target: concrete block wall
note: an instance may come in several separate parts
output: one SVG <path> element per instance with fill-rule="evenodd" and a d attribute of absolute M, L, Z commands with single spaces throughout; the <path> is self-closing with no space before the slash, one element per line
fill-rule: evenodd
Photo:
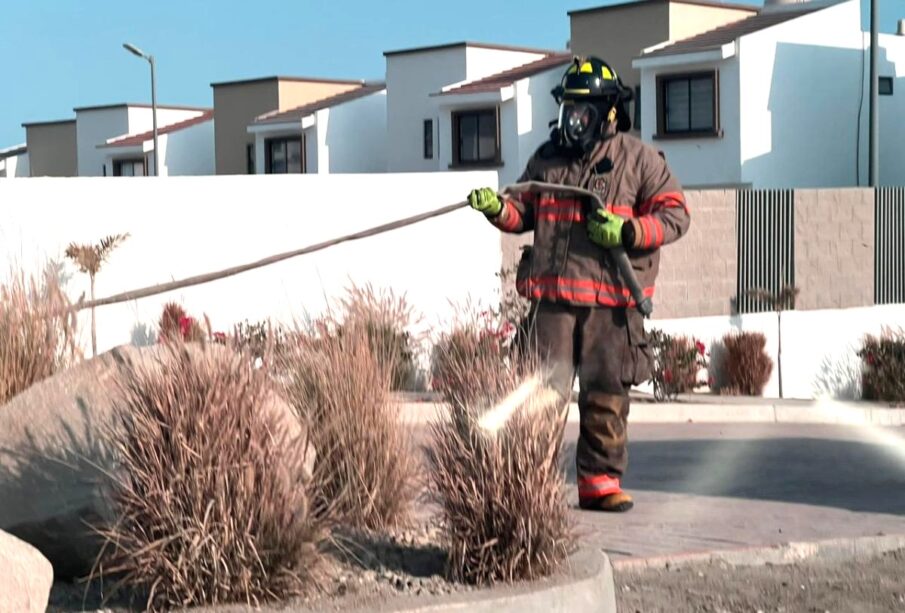
<path fill-rule="evenodd" d="M 688 233 L 676 242 L 661 248 L 660 270 L 657 278 L 653 318 L 658 319 L 727 315 L 731 313 L 731 300 L 735 297 L 737 278 L 736 192 L 732 190 L 685 191 L 691 219 Z"/>
<path fill-rule="evenodd" d="M 868 306 L 874 303 L 875 212 L 873 190 L 860 188 L 849 189 L 796 190 L 794 195 L 795 219 L 795 282 L 800 291 L 797 310 L 832 309 Z"/>

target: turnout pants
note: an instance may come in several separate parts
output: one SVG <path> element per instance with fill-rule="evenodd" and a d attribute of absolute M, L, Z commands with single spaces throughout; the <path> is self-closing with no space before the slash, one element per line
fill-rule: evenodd
<path fill-rule="evenodd" d="M 576 453 L 579 496 L 583 499 L 599 498 L 619 491 L 619 479 L 627 469 L 627 420 L 630 406 L 628 393 L 630 386 L 646 381 L 651 376 L 651 357 L 641 315 L 635 308 L 579 307 L 541 301 L 535 305 L 534 332 L 541 358 L 546 369 L 549 384 L 561 394 L 565 402 L 570 401 L 575 374 L 579 379 L 580 431 Z"/>

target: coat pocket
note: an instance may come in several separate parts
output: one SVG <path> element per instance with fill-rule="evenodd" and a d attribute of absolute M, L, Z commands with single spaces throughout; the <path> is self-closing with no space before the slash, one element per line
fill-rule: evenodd
<path fill-rule="evenodd" d="M 625 316 L 625 325 L 626 341 L 624 347 L 622 375 L 622 382 L 627 385 L 639 385 L 649 380 L 653 373 L 653 355 L 644 326 L 643 316 L 635 309 L 623 309 Z"/>

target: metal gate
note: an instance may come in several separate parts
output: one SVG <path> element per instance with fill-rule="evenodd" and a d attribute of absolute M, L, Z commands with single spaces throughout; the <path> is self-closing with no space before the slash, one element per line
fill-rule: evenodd
<path fill-rule="evenodd" d="M 891 187 L 875 189 L 875 270 L 874 299 L 876 304 L 905 303 L 905 187 Z"/>
<path fill-rule="evenodd" d="M 777 296 L 785 287 L 794 287 L 794 201 L 793 190 L 740 190 L 737 194 L 738 268 L 736 309 L 738 313 L 752 313 L 772 310 L 772 306 L 766 301 L 749 295 L 753 290 L 761 290 Z"/>

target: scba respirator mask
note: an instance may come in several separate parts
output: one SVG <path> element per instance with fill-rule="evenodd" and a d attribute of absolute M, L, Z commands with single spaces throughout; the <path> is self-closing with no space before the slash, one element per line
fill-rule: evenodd
<path fill-rule="evenodd" d="M 560 105 L 557 129 L 561 146 L 580 152 L 590 152 L 596 143 L 602 136 L 611 117 L 614 103 L 607 101 L 572 100 L 563 100 Z"/>

